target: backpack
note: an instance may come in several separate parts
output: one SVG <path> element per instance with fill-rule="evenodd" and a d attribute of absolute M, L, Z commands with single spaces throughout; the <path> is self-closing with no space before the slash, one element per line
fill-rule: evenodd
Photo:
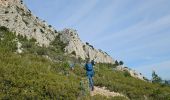
<path fill-rule="evenodd" d="M 91 63 L 87 63 L 86 66 L 85 66 L 87 71 L 92 71 L 93 69 L 93 65 Z"/>

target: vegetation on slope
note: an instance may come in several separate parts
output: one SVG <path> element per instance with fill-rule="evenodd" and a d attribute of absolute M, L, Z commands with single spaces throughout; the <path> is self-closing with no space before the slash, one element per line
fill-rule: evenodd
<path fill-rule="evenodd" d="M 73 99 L 77 97 L 78 96 L 80 91 L 79 86 L 79 80 L 71 75 L 69 77 L 59 73 L 60 72 L 64 69 L 63 66 L 68 67 L 66 63 L 54 63 L 46 59 L 41 56 L 29 53 L 17 54 L 13 52 L 17 49 L 16 46 L 16 41 L 14 41 L 16 38 L 15 34 L 13 34 L 6 29 L 1 27 L 1 29 L 0 54 L 0 98 L 5 99 L 17 98 L 19 99 L 23 98 L 24 99 L 34 99 L 38 98 L 41 99 L 48 99 L 52 98 L 61 99 Z"/>
<path fill-rule="evenodd" d="M 103 96 L 99 95 L 93 96 L 95 97 L 90 97 L 88 91 L 83 92 L 82 88 L 80 84 L 80 81 L 85 78 L 85 71 L 79 61 L 76 65 L 74 71 L 70 70 L 67 60 L 72 58 L 63 55 L 63 43 L 61 46 L 57 46 L 57 43 L 61 44 L 59 40 L 48 48 L 44 47 L 37 46 L 35 39 L 28 40 L 22 36 L 17 36 L 13 33 L 9 32 L 8 28 L 0 27 L 0 98 L 3 99 L 48 99 L 69 100 L 73 100 L 77 99 L 88 100 L 92 99 L 95 100 L 103 100 L 107 99 L 114 100 L 125 100 L 126 98 L 121 97 L 107 98 Z M 150 83 L 130 77 L 129 72 L 123 72 L 112 70 L 117 66 L 110 64 L 97 64 L 95 67 L 95 75 L 94 80 L 96 86 L 107 87 L 109 90 L 122 93 L 126 95 L 129 98 L 133 100 L 142 100 L 147 98 L 150 100 L 166 100 L 170 99 L 170 87 L 163 85 Z M 23 53 L 19 54 L 16 53 L 17 47 L 17 41 L 22 42 Z M 52 60 L 44 57 L 44 55 L 49 56 Z"/>
<path fill-rule="evenodd" d="M 44 53 L 38 53 L 39 51 L 38 50 L 43 48 L 47 50 L 47 48 L 37 46 L 34 39 L 27 40 L 25 37 L 21 36 L 17 36 L 6 28 L 4 27 L 0 27 L 0 98 L 3 99 L 48 99 L 67 100 L 84 99 L 88 100 L 93 98 L 87 93 L 83 96 L 82 91 L 80 84 L 80 83 L 82 76 L 78 76 L 79 71 L 81 70 L 84 74 L 85 76 L 85 72 L 84 69 L 80 67 L 76 67 L 75 71 L 77 71 L 75 73 L 69 70 L 70 69 L 68 63 L 64 61 L 62 62 L 54 62 L 50 60 L 43 57 Z M 19 54 L 16 53 L 18 39 L 22 44 L 22 48 L 24 49 L 23 53 Z M 100 96 L 94 96 L 93 99 L 99 99 L 97 98 L 107 99 L 106 97 Z M 45 52 L 51 52 L 50 50 L 48 51 L 42 51 Z M 56 54 L 60 54 L 57 51 Z"/>
<path fill-rule="evenodd" d="M 99 70 L 96 70 L 96 73 L 94 78 L 95 82 L 95 85 L 103 87 L 104 86 L 108 88 L 109 90 L 117 92 L 124 94 L 132 100 L 143 100 L 147 98 L 147 99 L 152 100 L 169 100 L 170 98 L 170 87 L 163 84 L 159 84 L 155 83 L 155 84 L 148 82 L 143 81 L 132 77 L 129 75 L 128 76 L 128 72 L 122 72 L 115 70 L 113 65 L 107 67 L 106 64 L 99 64 L 95 67 Z"/>

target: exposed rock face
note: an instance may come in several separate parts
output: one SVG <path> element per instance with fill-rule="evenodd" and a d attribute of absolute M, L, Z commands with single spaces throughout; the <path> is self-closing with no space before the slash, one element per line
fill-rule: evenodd
<path fill-rule="evenodd" d="M 93 59 L 97 62 L 106 63 L 114 63 L 114 61 L 109 55 L 104 52 L 100 50 L 95 49 L 94 47 L 88 44 L 83 43 L 80 39 L 76 31 L 77 30 L 69 29 L 63 29 L 65 30 L 61 31 L 61 37 L 60 37 L 63 42 L 68 44 L 65 49 L 65 50 L 67 53 L 76 55 L 78 57 L 83 58 L 81 59 L 90 58 L 92 61 Z"/>
<path fill-rule="evenodd" d="M 125 67 L 121 65 L 120 65 L 116 67 L 117 70 L 124 71 L 128 71 L 132 77 L 139 78 L 137 79 L 145 80 L 145 78 L 142 74 L 137 72 L 134 70 L 130 69 L 127 67 Z"/>
<path fill-rule="evenodd" d="M 39 18 L 34 16 L 30 13 L 32 12 L 26 8 L 22 3 L 22 1 L 18 0 L 0 0 L 0 26 L 5 26 L 11 30 L 12 31 L 17 33 L 15 34 L 20 34 L 29 38 L 35 38 L 40 45 L 43 45 L 48 46 L 51 40 L 52 41 L 57 34 L 55 34 L 55 30 L 47 25 L 46 23 L 38 19 Z"/>
<path fill-rule="evenodd" d="M 58 32 L 44 21 L 42 21 L 33 15 L 30 10 L 26 8 L 23 4 L 22 0 L 0 0 L 0 26 L 5 26 L 11 30 L 12 31 L 17 33 L 15 34 L 20 34 L 29 38 L 27 39 L 34 38 L 35 38 L 40 46 L 43 45 L 47 46 L 51 43 L 50 42 L 54 40 L 55 36 L 59 35 L 58 34 Z M 75 30 L 70 29 L 66 29 L 60 32 L 61 33 L 60 37 L 63 42 L 68 44 L 65 49 L 66 53 L 70 54 L 74 54 L 78 59 L 79 57 L 83 59 L 90 57 L 90 59 L 95 59 L 96 62 L 107 63 L 114 63 L 114 61 L 110 56 L 105 53 L 94 48 L 88 45 L 83 43 L 78 36 L 78 35 Z"/>

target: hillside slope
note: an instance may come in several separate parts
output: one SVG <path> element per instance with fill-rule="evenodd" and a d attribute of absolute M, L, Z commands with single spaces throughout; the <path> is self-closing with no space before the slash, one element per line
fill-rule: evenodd
<path fill-rule="evenodd" d="M 12 31 L 22 35 L 23 36 L 27 36 L 29 40 L 31 38 L 32 38 L 36 39 L 38 44 L 41 46 L 49 46 L 50 42 L 54 40 L 56 36 L 60 35 L 60 40 L 67 44 L 65 48 L 65 53 L 69 54 L 73 54 L 78 58 L 84 59 L 88 57 L 91 59 L 93 59 L 97 62 L 108 63 L 114 63 L 114 60 L 106 53 L 100 50 L 98 50 L 94 48 L 90 45 L 83 43 L 80 39 L 76 31 L 72 29 L 64 29 L 64 30 L 59 32 L 52 27 L 52 26 L 47 24 L 46 22 L 41 20 L 37 17 L 33 15 L 29 9 L 24 5 L 22 0 L 0 0 L 0 26 L 4 26 L 8 28 Z"/>
<path fill-rule="evenodd" d="M 84 68 L 82 67 L 81 62 L 77 62 L 74 70 L 70 70 L 67 57 L 69 56 L 64 56 L 64 53 L 60 47 L 56 48 L 55 49 L 51 46 L 47 48 L 45 47 L 41 47 L 37 45 L 35 39 L 28 39 L 21 36 L 17 36 L 4 27 L 0 27 L 0 87 L 0 99 L 46 99 L 69 100 L 115 100 L 127 100 L 127 98 L 118 96 L 114 97 L 107 97 L 104 95 L 100 95 L 90 96 L 88 89 L 88 85 Z M 131 100 L 170 100 L 170 87 L 163 84 L 154 84 L 140 80 L 136 78 L 131 77 L 129 73 L 125 71 L 116 70 L 117 65 L 113 64 L 105 64 L 99 63 L 95 66 L 95 70 L 94 85 L 100 87 L 104 87 L 111 92 L 117 92 L 126 96 Z M 61 62 L 56 62 L 46 57 L 45 55 L 50 53 L 63 55 L 62 56 Z M 15 51 L 19 48 L 17 46 L 18 42 L 23 43 L 22 48 L 24 49 L 22 53 L 18 53 Z M 80 82 L 84 80 L 83 85 L 80 85 Z M 54 46 L 56 45 L 50 44 Z"/>
<path fill-rule="evenodd" d="M 65 54 L 68 55 L 68 54 L 76 57 L 77 59 L 84 60 L 87 58 L 93 59 L 98 63 L 110 63 L 114 64 L 115 60 L 105 52 L 99 49 L 99 50 L 94 48 L 93 46 L 88 43 L 83 43 L 79 37 L 77 32 L 73 29 L 65 29 L 61 31 L 59 31 L 55 30 L 52 26 L 47 24 L 46 22 L 41 20 L 37 17 L 33 15 L 29 9 L 24 5 L 22 0 L 0 0 L 0 26 L 4 26 L 8 28 L 9 28 L 9 30 L 16 33 L 16 35 L 20 35 L 25 36 L 29 39 L 35 39 L 37 44 L 42 47 L 49 47 L 51 42 L 55 40 L 58 44 L 60 41 L 60 45 L 62 45 L 60 49 L 63 49 Z M 139 73 L 133 70 L 125 68 L 122 66 L 118 67 L 119 70 L 126 70 L 130 72 L 131 76 L 144 80 L 144 76 Z M 48 56 L 49 59 L 55 59 L 57 55 L 55 55 L 52 51 Z M 19 49 L 19 53 L 23 51 Z M 22 42 L 18 44 L 22 45 Z M 54 47 L 58 47 L 57 45 Z"/>

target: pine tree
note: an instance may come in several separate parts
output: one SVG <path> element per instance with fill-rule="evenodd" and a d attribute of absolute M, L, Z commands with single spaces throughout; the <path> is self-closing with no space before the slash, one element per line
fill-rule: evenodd
<path fill-rule="evenodd" d="M 123 65 L 125 63 L 123 61 L 119 61 L 119 65 Z"/>
<path fill-rule="evenodd" d="M 155 72 L 154 70 L 152 73 L 152 82 L 155 83 L 161 83 L 162 81 L 162 80 Z"/>
<path fill-rule="evenodd" d="M 119 65 L 119 63 L 116 59 L 115 64 L 115 65 Z"/>

